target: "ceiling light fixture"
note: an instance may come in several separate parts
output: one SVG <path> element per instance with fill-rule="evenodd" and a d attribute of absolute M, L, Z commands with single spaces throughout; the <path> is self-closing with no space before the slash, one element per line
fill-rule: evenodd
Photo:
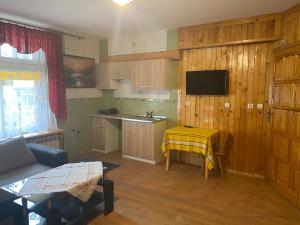
<path fill-rule="evenodd" d="M 112 0 L 113 2 L 120 6 L 123 6 L 131 2 L 132 1 L 134 0 Z"/>

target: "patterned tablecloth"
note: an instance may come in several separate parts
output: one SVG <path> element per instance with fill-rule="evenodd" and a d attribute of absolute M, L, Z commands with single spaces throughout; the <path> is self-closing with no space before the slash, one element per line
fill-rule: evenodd
<path fill-rule="evenodd" d="M 28 178 L 27 182 L 25 183 L 23 187 L 18 194 L 21 196 L 30 195 L 44 194 L 48 194 L 60 192 L 67 192 L 71 194 L 79 199 L 84 202 L 88 201 L 90 197 L 95 190 L 99 180 L 103 174 L 103 169 L 102 162 L 86 162 L 65 164 L 65 165 L 51 169 Z"/>
<path fill-rule="evenodd" d="M 201 128 L 174 127 L 166 130 L 162 147 L 162 152 L 167 158 L 170 150 L 174 150 L 191 152 L 200 153 L 205 155 L 206 163 L 207 167 L 210 169 L 214 168 L 213 151 L 213 145 L 219 143 L 219 131 L 217 130 Z"/>

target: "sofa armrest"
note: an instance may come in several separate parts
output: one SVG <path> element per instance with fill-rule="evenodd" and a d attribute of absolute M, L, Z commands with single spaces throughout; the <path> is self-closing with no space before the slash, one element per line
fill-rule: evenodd
<path fill-rule="evenodd" d="M 63 150 L 39 144 L 33 143 L 28 143 L 27 145 L 39 163 L 49 166 L 53 168 L 68 163 L 68 153 Z"/>

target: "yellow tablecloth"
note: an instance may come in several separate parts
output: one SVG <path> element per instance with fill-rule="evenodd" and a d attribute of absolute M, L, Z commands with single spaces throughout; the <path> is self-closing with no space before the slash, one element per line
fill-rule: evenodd
<path fill-rule="evenodd" d="M 219 131 L 217 130 L 201 128 L 174 127 L 166 130 L 162 146 L 162 151 L 165 156 L 168 157 L 170 150 L 174 150 L 192 152 L 204 154 L 205 156 L 207 168 L 211 170 L 214 166 L 213 151 L 213 146 L 219 143 Z"/>

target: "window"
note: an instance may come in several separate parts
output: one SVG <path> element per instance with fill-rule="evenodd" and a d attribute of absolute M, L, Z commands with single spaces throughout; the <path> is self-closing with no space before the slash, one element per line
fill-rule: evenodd
<path fill-rule="evenodd" d="M 11 137 L 27 133 L 42 131 L 56 128 L 56 121 L 54 116 L 49 107 L 48 94 L 48 88 L 47 69 L 44 52 L 40 50 L 33 54 L 18 54 L 16 50 L 7 44 L 3 44 L 0 48 L 0 120 L 0 139 Z"/>

